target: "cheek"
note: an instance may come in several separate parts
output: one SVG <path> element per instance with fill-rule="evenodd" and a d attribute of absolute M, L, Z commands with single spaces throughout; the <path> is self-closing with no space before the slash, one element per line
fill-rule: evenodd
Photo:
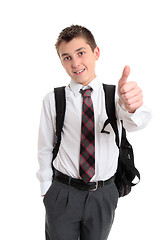
<path fill-rule="evenodd" d="M 63 68 L 65 69 L 67 73 L 69 73 L 71 68 L 70 68 L 69 64 L 65 63 L 66 64 L 62 64 Z"/>
<path fill-rule="evenodd" d="M 95 67 L 95 61 L 94 61 L 91 59 L 92 60 L 88 61 L 87 65 L 89 69 L 93 70 Z"/>

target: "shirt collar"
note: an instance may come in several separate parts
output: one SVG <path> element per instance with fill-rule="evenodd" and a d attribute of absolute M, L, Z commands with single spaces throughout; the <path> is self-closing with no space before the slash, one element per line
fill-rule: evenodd
<path fill-rule="evenodd" d="M 80 93 L 80 89 L 85 89 L 89 87 L 90 87 L 94 90 L 92 91 L 97 91 L 99 89 L 100 85 L 100 83 L 98 77 L 95 77 L 87 86 L 83 86 L 83 85 L 76 82 L 72 79 L 71 80 L 69 86 L 71 90 L 74 94 L 76 96 L 78 96 Z"/>

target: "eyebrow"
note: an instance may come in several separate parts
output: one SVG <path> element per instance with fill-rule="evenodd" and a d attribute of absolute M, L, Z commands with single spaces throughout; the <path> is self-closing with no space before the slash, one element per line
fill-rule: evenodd
<path fill-rule="evenodd" d="M 86 48 L 82 47 L 80 48 L 79 48 L 73 52 L 77 52 Z M 60 56 L 62 57 L 70 54 L 68 53 L 64 53 Z"/>

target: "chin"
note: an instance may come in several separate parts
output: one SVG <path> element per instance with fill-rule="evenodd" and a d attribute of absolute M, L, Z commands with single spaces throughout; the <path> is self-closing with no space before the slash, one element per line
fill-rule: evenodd
<path fill-rule="evenodd" d="M 80 79 L 72 78 L 74 81 L 80 84 L 84 84 L 85 82 L 85 81 Z"/>

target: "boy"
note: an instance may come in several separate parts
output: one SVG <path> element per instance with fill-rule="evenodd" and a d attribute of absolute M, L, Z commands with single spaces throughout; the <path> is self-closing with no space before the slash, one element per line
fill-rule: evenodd
<path fill-rule="evenodd" d="M 95 70 L 95 65 L 100 55 L 99 49 L 91 32 L 84 27 L 73 25 L 61 31 L 56 44 L 57 52 L 61 62 L 67 73 L 71 78 L 70 84 L 65 88 L 66 100 L 66 109 L 60 148 L 58 154 L 53 163 L 55 171 L 54 177 L 52 182 L 53 173 L 51 164 L 52 160 L 52 151 L 55 144 L 56 113 L 55 106 L 54 92 L 50 92 L 44 99 L 43 103 L 39 133 L 38 153 L 40 169 L 36 174 L 41 183 L 41 193 L 44 198 L 44 203 L 46 210 L 46 240 L 76 240 L 79 238 L 82 240 L 107 240 L 114 218 L 115 208 L 116 210 L 119 195 L 114 182 L 114 175 L 117 169 L 118 153 L 118 149 L 115 142 L 114 132 L 110 124 L 105 128 L 110 134 L 102 134 L 101 131 L 106 118 L 104 93 L 103 88 L 96 75 Z M 118 83 L 118 95 L 116 98 L 116 113 L 119 132 L 121 135 L 121 120 L 123 120 L 124 127 L 129 131 L 133 131 L 141 129 L 145 127 L 151 118 L 151 114 L 143 104 L 143 98 L 142 91 L 136 82 L 126 82 L 130 72 L 129 66 L 125 66 L 122 76 Z"/>

